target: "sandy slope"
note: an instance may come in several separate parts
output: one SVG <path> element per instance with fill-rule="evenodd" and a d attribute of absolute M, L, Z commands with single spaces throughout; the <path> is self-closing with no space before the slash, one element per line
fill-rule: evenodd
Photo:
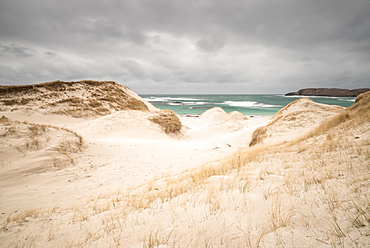
<path fill-rule="evenodd" d="M 300 136 L 304 135 L 313 128 L 318 126 L 330 117 L 332 117 L 345 110 L 345 108 L 340 106 L 317 103 L 308 98 L 301 98 L 296 100 L 284 107 L 273 116 L 271 122 L 266 126 L 258 128 L 253 135 L 252 141 L 249 145 L 264 144 L 278 144 L 278 143 L 290 141 Z"/>
<path fill-rule="evenodd" d="M 2 213 L 0 217 L 2 221 L 10 214 L 31 209 L 39 209 L 46 210 L 55 207 L 71 207 L 77 204 L 82 204 L 88 200 L 98 196 L 142 184 L 154 178 L 169 173 L 175 173 L 192 167 L 199 166 L 208 161 L 214 160 L 227 156 L 242 146 L 246 146 L 254 129 L 259 126 L 267 123 L 268 118 L 252 118 L 248 120 L 236 121 L 229 118 L 223 123 L 220 119 L 216 121 L 192 117 L 180 117 L 184 126 L 182 134 L 170 136 L 163 132 L 159 126 L 148 120 L 150 112 L 134 111 L 121 111 L 103 117 L 85 120 L 66 116 L 52 115 L 19 111 L 0 113 L 11 120 L 15 120 L 67 128 L 74 131 L 83 137 L 84 143 L 80 150 L 69 154 L 73 160 L 73 164 L 67 164 L 64 169 L 53 165 L 55 155 L 47 152 L 51 144 L 43 144 L 44 149 L 37 150 L 26 148 L 22 152 L 13 147 L 14 152 L 9 152 L 10 142 L 16 142 L 13 136 L 5 136 L 1 139 L 2 143 L 2 166 L 0 170 L 1 185 L 0 190 L 1 201 L 0 206 Z M 64 135 L 62 129 L 52 134 L 43 134 L 38 136 L 48 136 L 53 146 L 61 142 L 58 138 Z M 20 139 L 28 139 L 28 135 L 21 133 L 28 128 L 26 124 L 17 123 Z M 35 168 L 24 171 L 17 168 L 20 164 L 24 168 Z M 47 169 L 39 169 L 41 163 Z M 13 176 L 8 176 L 11 171 Z"/>

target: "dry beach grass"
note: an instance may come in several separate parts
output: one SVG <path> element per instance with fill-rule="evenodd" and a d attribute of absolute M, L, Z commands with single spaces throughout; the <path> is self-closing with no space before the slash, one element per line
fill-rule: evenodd
<path fill-rule="evenodd" d="M 182 125 L 179 119 L 175 113 L 173 111 L 169 110 L 164 110 L 157 113 L 153 116 L 149 118 L 151 121 L 161 126 L 165 132 L 166 133 L 168 134 L 173 133 L 178 133 L 181 131 Z"/>
<path fill-rule="evenodd" d="M 137 95 L 124 86 L 118 84 L 112 81 L 102 81 L 82 80 L 84 81 L 72 82 L 56 81 L 39 84 L 14 86 L 0 86 L 0 102 L 2 102 L 2 111 L 8 110 L 27 109 L 41 110 L 47 113 L 63 114 L 76 117 L 99 116 L 105 115 L 122 110 L 138 110 L 147 111 L 149 110 L 146 104 L 139 100 Z"/>
<path fill-rule="evenodd" d="M 150 179 L 138 181 L 128 188 L 119 187 L 101 194 L 94 194 L 84 203 L 72 201 L 69 206 L 36 209 L 31 207 L 23 212 L 8 214 L 1 224 L 0 243 L 2 247 L 368 247 L 370 243 L 370 92 L 359 96 L 352 107 L 345 109 L 338 108 L 329 110 L 299 109 L 299 102 L 289 105 L 298 109 L 279 117 L 274 117 L 261 128 L 265 136 L 251 147 L 246 147 L 257 135 L 251 133 L 260 125 L 244 128 L 248 130 L 243 142 L 245 146 L 228 152 L 216 159 L 208 157 L 199 164 L 185 157 L 189 164 L 181 169 L 159 171 Z M 171 112 L 155 113 L 155 123 L 160 124 L 164 141 L 175 147 L 194 140 L 191 146 L 207 147 L 206 138 L 193 138 L 191 131 L 184 131 L 184 123 L 190 125 L 193 120 L 182 118 L 183 124 Z M 53 127 L 37 128 L 27 123 L 15 122 L 3 117 L 2 132 L 8 139 L 27 130 L 27 136 L 39 132 L 43 138 Z M 79 144 L 82 154 L 90 142 L 100 141 L 81 134 L 81 142 L 77 131 L 68 132 L 68 137 Z M 215 134 L 219 140 L 223 138 L 221 131 L 227 126 L 209 124 L 201 132 L 211 128 L 210 137 Z M 224 148 L 219 149 L 205 149 L 203 154 L 191 149 L 191 154 L 199 154 L 198 161 L 204 153 L 218 154 L 230 148 Z M 184 132 L 181 137 L 166 137 L 167 130 Z M 76 156 L 75 167 L 81 166 L 87 174 L 92 174 L 91 170 L 83 167 L 82 160 Z M 227 135 L 234 134 L 241 139 L 243 129 L 236 131 L 228 128 Z M 41 140 L 39 149 L 54 138 Z M 170 156 L 173 150 L 164 150 L 161 156 Z M 23 124 L 17 130 L 10 131 L 17 124 Z M 244 120 L 239 124 L 248 123 L 252 126 L 250 120 Z M 205 123 L 201 118 L 193 122 Z M 215 140 L 209 138 L 211 144 L 216 145 Z M 155 163 L 165 163 L 159 158 Z M 173 161 L 173 168 L 180 159 Z M 107 165 L 99 171 L 108 170 Z M 308 121 L 317 116 L 317 121 Z M 140 165 L 132 160 L 133 166 Z M 152 158 L 148 156 L 147 166 Z M 71 126 L 73 131 L 79 126 Z M 127 180 L 128 175 L 121 180 Z"/>

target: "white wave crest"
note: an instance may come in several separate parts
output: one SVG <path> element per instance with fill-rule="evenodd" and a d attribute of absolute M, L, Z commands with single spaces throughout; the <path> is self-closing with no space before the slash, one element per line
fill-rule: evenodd
<path fill-rule="evenodd" d="M 253 101 L 226 101 L 221 104 L 223 104 L 228 105 L 234 107 L 252 107 L 269 108 L 274 108 L 281 107 L 283 106 L 279 105 L 266 104 Z"/>
<path fill-rule="evenodd" d="M 166 104 L 176 106 L 181 105 L 203 105 L 208 103 L 204 102 L 186 102 L 177 101 L 173 102 L 170 102 Z"/>
<path fill-rule="evenodd" d="M 203 99 L 188 98 L 174 97 L 157 97 L 151 96 L 153 97 L 144 97 L 144 99 L 150 102 L 161 102 L 178 101 L 180 102 L 185 101 L 198 101 Z M 183 102 L 186 103 L 188 102 Z"/>
<path fill-rule="evenodd" d="M 193 101 L 204 100 L 202 99 L 190 98 L 180 97 L 169 97 L 168 96 L 169 100 L 182 101 Z"/>
<path fill-rule="evenodd" d="M 152 102 L 166 102 L 170 100 L 169 97 L 150 97 L 148 98 L 143 98 L 147 101 Z"/>
<path fill-rule="evenodd" d="M 351 102 L 355 102 L 355 98 L 338 98 L 339 101 Z"/>

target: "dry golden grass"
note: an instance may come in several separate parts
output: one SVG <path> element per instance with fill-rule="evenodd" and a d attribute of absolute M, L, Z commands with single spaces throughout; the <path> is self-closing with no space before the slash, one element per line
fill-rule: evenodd
<path fill-rule="evenodd" d="M 305 129 L 309 125 L 315 125 L 312 122 L 309 124 L 308 120 L 312 119 L 312 116 L 316 116 L 315 122 L 320 120 L 318 119 L 323 118 L 319 115 L 323 115 L 322 112 L 333 113 L 328 110 L 319 111 L 315 110 L 305 110 L 301 111 L 297 111 L 284 115 L 279 115 L 273 119 L 265 126 L 257 128 L 253 133 L 252 138 L 248 146 L 252 146 L 263 143 L 264 140 L 270 136 L 276 136 L 276 129 L 279 128 L 281 133 L 283 127 L 286 131 L 290 131 L 296 128 Z"/>
<path fill-rule="evenodd" d="M 6 220 L 2 224 L 0 228 L 1 231 L 7 231 L 7 227 L 9 224 L 10 223 L 15 222 L 19 224 L 21 224 L 28 221 L 29 218 L 35 218 L 41 213 L 36 209 L 31 209 L 17 214 L 9 215 Z"/>
<path fill-rule="evenodd" d="M 4 116 L 0 119 L 0 136 L 2 139 L 0 142 L 2 146 L 1 153 L 8 149 L 15 150 L 25 156 L 34 152 L 40 152 L 46 156 L 50 156 L 46 154 L 52 154 L 50 158 L 53 162 L 54 168 L 60 169 L 74 164 L 75 160 L 75 153 L 82 151 L 84 147 L 84 141 L 82 136 L 75 132 L 66 128 L 56 127 L 57 126 L 30 123 L 26 121 L 23 122 L 11 120 Z M 45 151 L 52 148 L 57 153 L 50 153 L 50 151 Z M 63 138 L 55 138 L 56 134 Z"/>
<path fill-rule="evenodd" d="M 45 112 L 68 115 L 75 117 L 84 117 L 100 115 L 106 115 L 116 111 L 127 110 L 134 110 L 149 111 L 145 103 L 127 93 L 128 88 L 111 81 L 99 81 L 83 80 L 85 81 L 69 82 L 57 81 L 31 85 L 9 86 L 0 86 L 0 102 L 3 110 L 28 109 L 33 109 L 37 110 L 41 109 Z"/>
<path fill-rule="evenodd" d="M 267 134 L 266 135 L 267 127 L 265 126 L 257 128 L 254 132 L 253 131 L 251 142 L 250 140 L 249 146 L 253 146 L 258 144 L 260 143 L 266 138 Z"/>
<path fill-rule="evenodd" d="M 0 86 L 0 94 L 5 94 L 22 93 L 26 92 L 28 93 L 37 91 L 38 89 L 45 88 L 49 90 L 53 90 L 58 91 L 63 90 L 67 90 L 69 86 L 76 84 L 83 84 L 91 86 L 96 86 L 110 84 L 112 85 L 117 84 L 113 81 L 103 81 L 85 80 L 73 82 L 67 82 L 58 80 L 56 81 L 48 82 L 36 84 L 26 85 L 20 85 L 4 86 Z"/>
<path fill-rule="evenodd" d="M 154 116 L 150 117 L 149 120 L 161 126 L 165 133 L 169 134 L 173 133 L 175 134 L 180 132 L 182 127 L 182 126 L 181 122 L 177 116 L 173 111 L 169 110 L 163 110 L 159 112 L 156 112 Z"/>
<path fill-rule="evenodd" d="M 321 135 L 336 127 L 340 125 L 344 126 L 346 129 L 355 128 L 356 125 L 360 125 L 364 123 L 369 122 L 370 118 L 370 92 L 366 92 L 359 95 L 356 99 L 355 104 L 348 108 L 342 112 L 330 118 L 301 138 L 297 140 L 297 142 L 314 136 Z"/>

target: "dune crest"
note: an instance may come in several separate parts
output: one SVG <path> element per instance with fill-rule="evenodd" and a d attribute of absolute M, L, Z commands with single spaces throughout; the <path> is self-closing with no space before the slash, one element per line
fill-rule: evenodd
<path fill-rule="evenodd" d="M 177 134 L 181 132 L 182 126 L 181 122 L 174 112 L 168 110 L 158 111 L 145 111 L 127 110 L 125 111 L 120 111 L 89 121 L 77 125 L 76 127 L 82 135 L 86 135 L 90 137 L 101 138 L 125 138 L 132 137 L 130 138 L 145 137 L 146 139 L 163 138 L 169 134 Z"/>
<path fill-rule="evenodd" d="M 216 107 L 209 109 L 202 113 L 199 117 L 199 119 L 208 124 L 207 129 L 211 131 L 211 130 L 215 131 L 218 129 L 231 131 L 231 132 L 240 130 L 246 126 L 242 123 L 248 119 L 241 113 L 237 111 L 234 111 L 228 114 L 220 107 Z"/>
<path fill-rule="evenodd" d="M 292 102 L 284 107 L 273 116 L 271 122 L 267 125 L 256 129 L 249 145 L 252 146 L 263 143 L 268 144 L 274 144 L 289 141 L 293 139 L 297 136 L 303 135 L 322 123 L 328 118 L 333 116 L 344 110 L 345 108 L 340 106 L 317 103 L 308 98 L 301 98 Z"/>
<path fill-rule="evenodd" d="M 308 111 L 319 110 L 342 110 L 345 108 L 340 106 L 334 105 L 329 105 L 315 102 L 309 98 L 305 97 L 296 100 L 290 103 L 286 106 L 279 110 L 273 117 L 275 119 L 288 114 L 298 111 L 303 111 L 310 110 Z"/>
<path fill-rule="evenodd" d="M 247 117 L 241 113 L 237 111 L 230 112 L 229 114 L 224 111 L 225 110 L 220 107 L 216 107 L 209 109 L 202 113 L 199 117 L 200 118 L 207 121 L 213 122 L 217 123 L 216 122 L 222 123 L 223 122 L 232 120 L 237 121 L 242 121 L 247 119 Z"/>
<path fill-rule="evenodd" d="M 0 86 L 0 95 L 1 111 L 31 110 L 49 114 L 60 114 L 77 117 L 103 116 L 117 111 L 126 110 L 155 111 L 156 108 L 125 86 L 120 85 L 112 81 L 102 81 L 82 80 L 84 81 L 70 82 L 56 81 L 38 84 L 15 86 Z"/>

